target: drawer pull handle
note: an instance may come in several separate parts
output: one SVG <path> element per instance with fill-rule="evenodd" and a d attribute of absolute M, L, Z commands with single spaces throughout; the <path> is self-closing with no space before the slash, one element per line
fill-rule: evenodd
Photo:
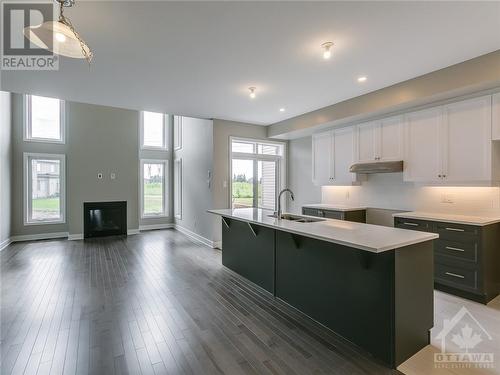
<path fill-rule="evenodd" d="M 461 252 L 465 252 L 465 250 L 463 249 L 458 248 L 449 246 L 444 247 L 449 250 L 457 251 Z"/>
<path fill-rule="evenodd" d="M 411 226 L 419 226 L 419 225 L 418 223 L 405 222 L 402 224 L 406 225 Z"/>
<path fill-rule="evenodd" d="M 464 229 L 454 228 L 446 227 L 445 229 L 449 231 L 464 232 L 466 231 Z"/>
<path fill-rule="evenodd" d="M 449 272 L 445 272 L 446 275 L 462 279 L 465 279 L 465 276 L 462 275 Z"/>

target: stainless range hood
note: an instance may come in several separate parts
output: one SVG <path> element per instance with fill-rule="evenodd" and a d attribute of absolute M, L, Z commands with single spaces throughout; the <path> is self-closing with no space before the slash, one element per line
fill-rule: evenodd
<path fill-rule="evenodd" d="M 384 173 L 388 173 L 403 172 L 403 161 L 386 161 L 384 162 L 355 163 L 351 166 L 349 170 L 352 173 L 365 174 Z"/>

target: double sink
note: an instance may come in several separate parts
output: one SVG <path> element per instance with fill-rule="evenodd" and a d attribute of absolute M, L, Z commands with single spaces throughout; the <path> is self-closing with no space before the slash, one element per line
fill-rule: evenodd
<path fill-rule="evenodd" d="M 309 223 L 325 221 L 325 219 L 315 218 L 296 215 L 290 214 L 282 214 L 278 219 L 291 221 L 299 223 Z M 276 214 L 268 215 L 269 217 L 278 218 L 277 214 L 275 213 Z"/>

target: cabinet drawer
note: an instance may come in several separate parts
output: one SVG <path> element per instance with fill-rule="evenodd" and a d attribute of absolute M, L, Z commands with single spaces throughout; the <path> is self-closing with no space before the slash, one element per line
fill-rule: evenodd
<path fill-rule="evenodd" d="M 344 220 L 344 213 L 340 211 L 332 211 L 326 210 L 324 211 L 323 212 L 323 217 L 327 218 L 332 219 Z"/>
<path fill-rule="evenodd" d="M 302 209 L 302 213 L 303 215 L 316 216 L 320 216 L 318 212 L 318 209 L 308 208 L 303 207 Z"/>
<path fill-rule="evenodd" d="M 445 239 L 458 242 L 465 241 L 474 241 L 478 240 L 480 231 L 479 227 L 467 225 L 456 224 L 450 223 L 438 222 L 436 226 L 437 233 L 439 234 L 441 239 Z"/>
<path fill-rule="evenodd" d="M 435 263 L 435 280 L 436 282 L 451 286 L 461 288 L 459 287 L 476 290 L 478 287 L 478 271 L 474 269 L 468 269 L 460 267 L 448 265 L 440 263 Z"/>
<path fill-rule="evenodd" d="M 473 263 L 477 263 L 478 259 L 478 243 L 475 241 L 471 241 L 459 242 L 450 240 L 442 239 L 437 239 L 434 246 L 436 254 L 442 256 L 451 258 L 456 260 L 472 262 Z"/>
<path fill-rule="evenodd" d="M 421 220 L 413 219 L 399 218 L 395 218 L 395 226 L 398 228 L 414 230 L 419 231 L 426 231 L 430 232 L 431 230 L 429 223 Z"/>

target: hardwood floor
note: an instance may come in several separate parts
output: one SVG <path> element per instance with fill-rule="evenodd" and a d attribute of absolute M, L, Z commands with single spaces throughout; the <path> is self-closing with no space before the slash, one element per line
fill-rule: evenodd
<path fill-rule="evenodd" d="M 382 367 L 324 328 L 221 266 L 221 252 L 192 242 L 181 233 L 171 230 L 149 232 L 125 238 L 110 238 L 81 241 L 58 240 L 13 244 L 0 253 L 1 291 L 1 374 L 253 374 L 394 374 L 398 372 Z M 420 353 L 402 365 L 412 374 L 425 373 L 428 360 L 417 357 Z M 436 296 L 445 314 L 452 314 L 453 297 L 447 306 L 449 296 Z M 494 340 L 500 341 L 498 329 Z"/>

